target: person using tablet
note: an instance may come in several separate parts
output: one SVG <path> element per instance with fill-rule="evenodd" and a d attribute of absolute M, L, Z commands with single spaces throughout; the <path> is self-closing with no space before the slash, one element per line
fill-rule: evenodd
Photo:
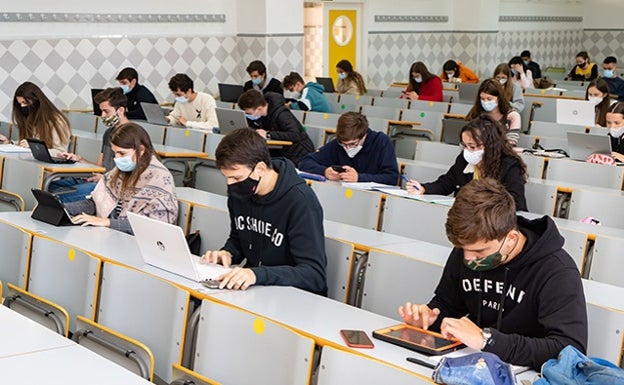
<path fill-rule="evenodd" d="M 318 151 L 306 155 L 299 165 L 299 170 L 325 176 L 329 180 L 351 182 L 374 182 L 392 185 L 396 185 L 398 181 L 398 166 L 394 148 L 388 136 L 384 133 L 371 130 L 365 115 L 354 112 L 348 112 L 341 115 L 337 122 L 336 133 L 336 138 L 323 146 Z"/>
<path fill-rule="evenodd" d="M 216 149 L 216 165 L 225 177 L 228 190 L 228 209 L 230 217 L 230 235 L 221 250 L 207 251 L 202 257 L 202 262 L 219 263 L 227 267 L 238 264 L 246 257 L 247 267 L 235 267 L 232 271 L 217 278 L 220 282 L 220 288 L 244 290 L 253 285 L 268 285 L 291 286 L 322 295 L 327 295 L 326 270 L 327 257 L 325 251 L 322 207 L 313 191 L 297 173 L 293 165 L 289 160 L 281 158 L 271 158 L 265 140 L 251 130 L 244 128 L 232 131 L 223 138 Z"/>
<path fill-rule="evenodd" d="M 129 122 L 114 129 L 110 136 L 110 145 L 114 155 L 115 168 L 108 172 L 100 179 L 92 193 L 91 198 L 65 204 L 67 210 L 76 224 L 109 227 L 132 235 L 132 230 L 127 218 L 129 211 L 172 224 L 177 223 L 178 205 L 173 177 L 170 172 L 157 158 L 149 136 L 143 128 L 135 123 Z"/>
<path fill-rule="evenodd" d="M 433 298 L 428 304 L 413 304 L 409 302 L 399 307 L 398 313 L 406 323 L 421 328 L 439 330 L 444 337 L 458 339 L 469 347 L 498 355 L 504 361 L 515 365 L 528 366 L 539 371 L 542 364 L 549 359 L 555 358 L 564 347 L 571 345 L 585 353 L 588 336 L 586 306 L 581 278 L 577 267 L 571 256 L 563 248 L 564 241 L 552 219 L 547 216 L 532 220 L 517 215 L 513 198 L 503 185 L 490 177 L 472 181 L 462 188 L 449 211 L 446 223 L 447 237 L 454 247 L 449 256 Z"/>
<path fill-rule="evenodd" d="M 525 196 L 525 184 L 527 180 L 526 166 L 522 160 L 501 133 L 500 125 L 487 115 L 483 115 L 467 124 L 460 130 L 460 145 L 463 151 L 458 155 L 454 163 L 445 174 L 441 175 L 436 181 L 421 184 L 414 180 L 409 180 L 406 184 L 406 188 L 409 194 L 417 195 L 428 194 L 448 195 L 452 193 L 456 194 L 471 180 L 486 177 L 491 177 L 501 182 L 514 198 L 517 211 L 528 211 Z"/>
<path fill-rule="evenodd" d="M 127 107 L 128 105 L 127 114 L 128 119 L 133 119 L 146 120 L 146 117 L 140 103 L 142 102 L 154 104 L 159 104 L 151 91 L 143 85 L 138 83 L 139 77 L 138 72 L 133 67 L 126 67 L 120 71 L 116 78 L 124 94 L 128 100 Z"/>

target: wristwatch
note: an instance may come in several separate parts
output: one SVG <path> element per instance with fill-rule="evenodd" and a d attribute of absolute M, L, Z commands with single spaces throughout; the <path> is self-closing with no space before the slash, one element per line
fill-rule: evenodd
<path fill-rule="evenodd" d="M 269 132 L 266 133 L 266 137 L 269 141 L 271 138 L 271 133 Z"/>
<path fill-rule="evenodd" d="M 483 342 L 481 349 L 482 350 L 489 344 L 492 339 L 492 334 L 490 328 L 486 328 L 488 327 L 481 329 L 482 334 Z"/>

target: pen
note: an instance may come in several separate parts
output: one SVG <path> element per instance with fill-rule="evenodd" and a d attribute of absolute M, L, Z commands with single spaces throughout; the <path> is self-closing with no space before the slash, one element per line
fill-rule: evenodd
<path fill-rule="evenodd" d="M 401 174 L 401 178 L 404 182 L 408 183 L 409 182 L 409 178 L 407 178 L 405 174 Z M 420 191 L 420 189 L 417 185 L 413 185 L 414 188 L 418 191 Z"/>
<path fill-rule="evenodd" d="M 409 362 L 410 362 L 424 366 L 431 369 L 435 369 L 435 365 L 431 363 L 420 359 L 415 357 L 408 357 L 405 359 Z"/>

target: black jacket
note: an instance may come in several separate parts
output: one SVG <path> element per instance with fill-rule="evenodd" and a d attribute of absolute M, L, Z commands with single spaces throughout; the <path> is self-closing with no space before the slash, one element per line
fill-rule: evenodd
<path fill-rule="evenodd" d="M 298 176 L 291 162 L 282 158 L 273 159 L 273 167 L 279 174 L 275 187 L 272 192 L 264 196 L 254 195 L 250 200 L 243 200 L 228 196 L 228 207 L 231 223 L 230 235 L 223 249 L 229 251 L 233 257 L 233 263 L 240 263 L 244 257 L 256 276 L 256 285 L 269 285 L 292 286 L 323 295 L 327 294 L 326 273 L 327 260 L 324 243 L 323 214 L 322 208 L 315 194 L 302 178 Z"/>
<path fill-rule="evenodd" d="M 455 162 L 447 172 L 439 177 L 436 181 L 422 184 L 425 189 L 425 194 L 437 194 L 442 195 L 457 194 L 458 190 L 473 179 L 473 173 L 464 173 L 463 171 L 468 164 L 461 152 L 457 157 Z M 524 182 L 521 172 L 521 166 L 517 159 L 506 155 L 501 162 L 501 168 L 500 181 L 512 195 L 516 203 L 516 209 L 519 211 L 528 211 L 525 196 Z"/>
<path fill-rule="evenodd" d="M 606 135 L 608 135 L 610 139 L 611 143 L 611 148 L 613 152 L 617 152 L 621 154 L 624 154 L 624 133 L 622 136 L 618 137 L 612 137 L 610 133 Z"/>
<path fill-rule="evenodd" d="M 128 100 L 127 109 L 127 118 L 131 120 L 145 120 L 146 117 L 140 105 L 141 101 L 142 102 L 157 104 L 158 103 L 152 92 L 143 85 L 137 84 L 126 96 Z"/>
<path fill-rule="evenodd" d="M 270 139 L 275 140 L 291 141 L 292 145 L 271 152 L 272 156 L 283 156 L 291 160 L 297 166 L 302 158 L 309 153 L 314 151 L 314 146 L 310 138 L 304 130 L 302 125 L 285 105 L 285 100 L 282 95 L 271 92 L 264 94 L 264 96 L 268 104 L 267 116 L 254 121 L 248 120 L 250 128 L 261 128 L 269 132 Z"/>
<path fill-rule="evenodd" d="M 533 220 L 518 216 L 519 230 L 528 238 L 521 253 L 507 263 L 492 270 L 479 272 L 471 270 L 463 264 L 463 249 L 453 248 L 446 265 L 442 277 L 429 306 L 440 309 L 440 314 L 432 327 L 437 330 L 443 317 L 461 318 L 466 315 L 479 326 L 492 328 L 492 339 L 484 350 L 496 354 L 504 361 L 516 365 L 529 366 L 538 371 L 546 360 L 556 357 L 565 346 L 572 345 L 585 353 L 588 336 L 586 306 L 580 274 L 570 255 L 562 249 L 564 239 L 559 233 L 554 222 L 547 216 Z M 500 305 L 504 299 L 501 322 L 497 322 Z"/>
<path fill-rule="evenodd" d="M 266 84 L 265 88 L 262 89 L 263 94 L 266 94 L 268 92 L 273 92 L 278 93 L 283 96 L 283 89 L 281 83 L 278 79 L 270 77 L 268 84 Z M 244 83 L 244 91 L 246 91 L 254 88 L 251 80 L 250 80 Z"/>

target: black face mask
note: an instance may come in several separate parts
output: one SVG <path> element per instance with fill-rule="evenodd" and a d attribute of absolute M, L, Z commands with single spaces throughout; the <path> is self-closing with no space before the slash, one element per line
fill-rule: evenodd
<path fill-rule="evenodd" d="M 251 198 L 256 192 L 257 187 L 261 179 L 255 180 L 250 177 L 251 173 L 253 173 L 253 168 L 252 170 L 247 178 L 239 182 L 230 184 L 227 187 L 227 194 L 238 199 L 246 200 Z"/>
<path fill-rule="evenodd" d="M 29 104 L 28 106 L 20 106 L 21 113 L 25 116 L 27 116 L 29 115 L 32 108 Z"/>

